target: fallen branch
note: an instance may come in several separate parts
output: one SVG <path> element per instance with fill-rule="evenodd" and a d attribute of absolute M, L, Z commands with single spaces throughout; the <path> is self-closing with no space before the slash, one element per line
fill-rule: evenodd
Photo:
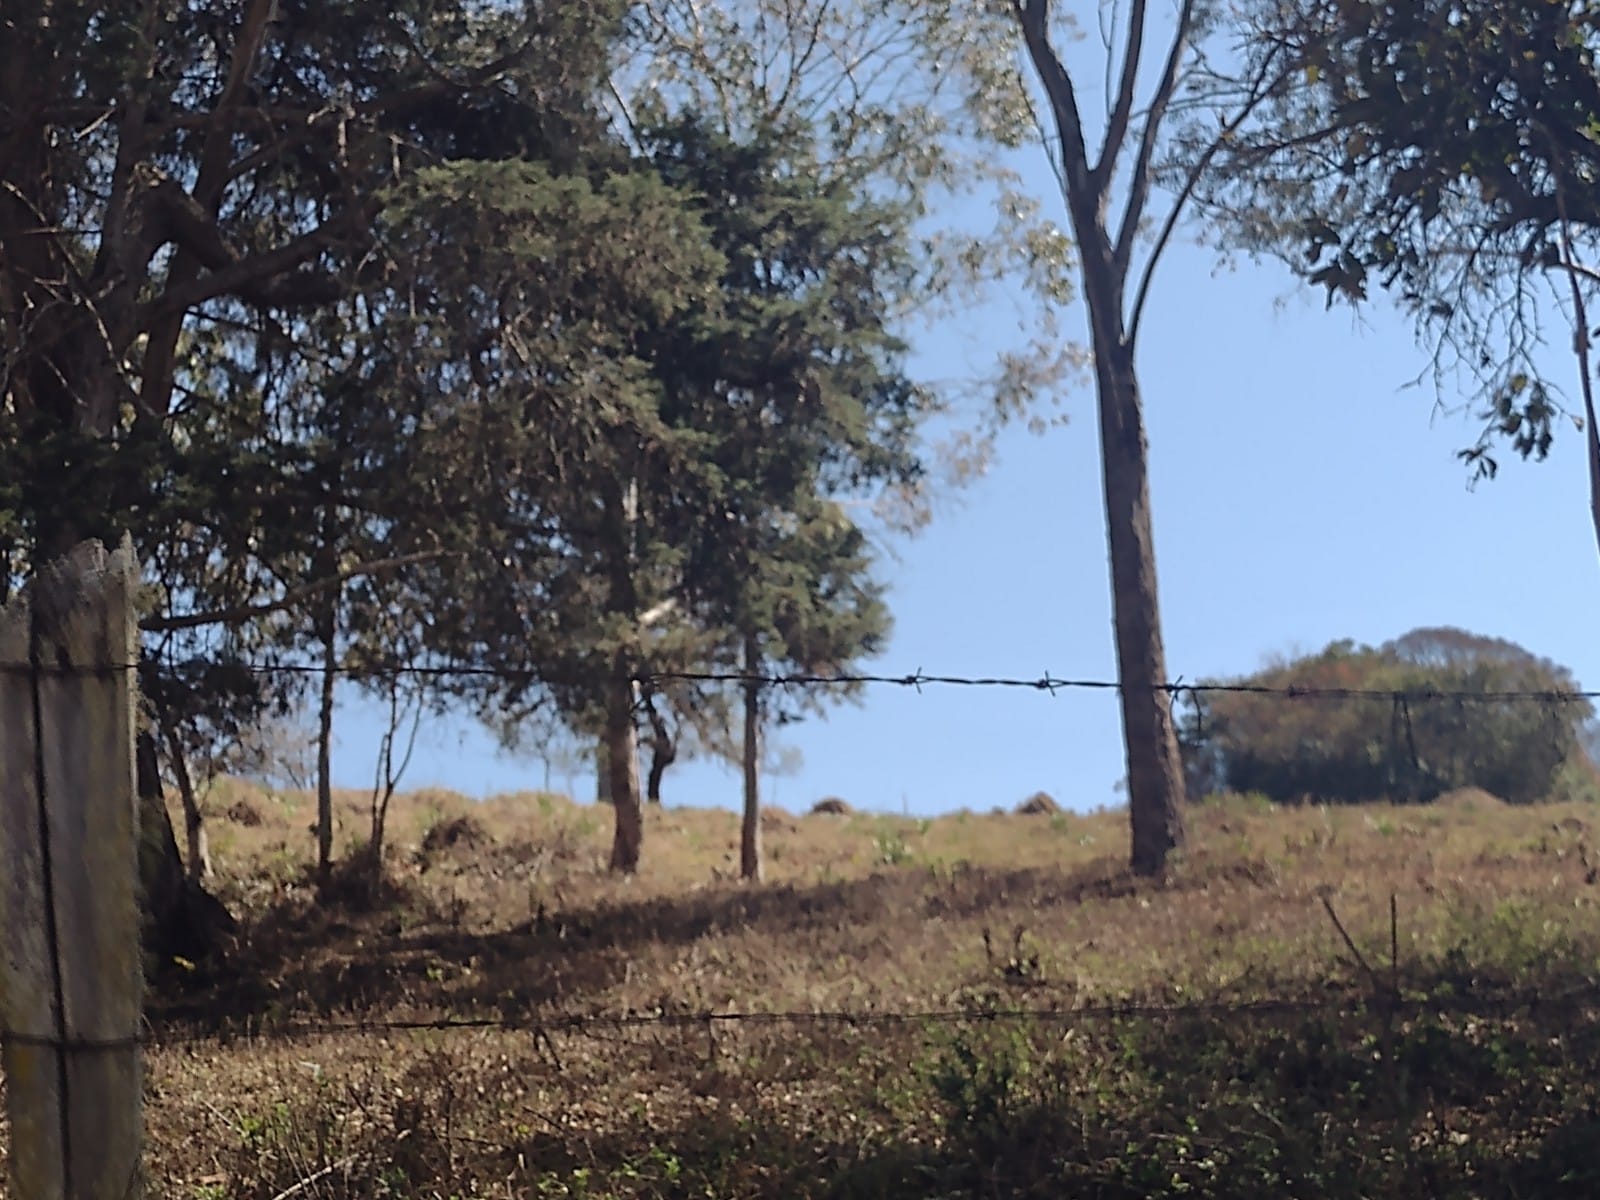
<path fill-rule="evenodd" d="M 323 1179 L 337 1171 L 353 1166 L 362 1156 L 358 1154 L 353 1154 L 325 1166 L 274 1196 L 271 1200 L 290 1200 Z M 402 1133 L 401 1138 L 405 1137 L 407 1133 Z"/>

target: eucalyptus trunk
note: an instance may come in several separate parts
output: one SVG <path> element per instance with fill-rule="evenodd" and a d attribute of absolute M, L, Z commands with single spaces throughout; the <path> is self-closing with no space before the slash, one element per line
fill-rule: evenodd
<path fill-rule="evenodd" d="M 1146 48 L 1147 22 L 1155 19 L 1144 3 L 1134 3 L 1123 15 L 1122 65 L 1105 79 L 1109 101 L 1102 147 L 1092 156 L 1085 136 L 1074 78 L 1051 43 L 1055 13 L 1050 0 L 1017 0 L 1012 8 L 1049 103 L 1059 141 L 1058 172 L 1071 219 L 1094 358 L 1120 699 L 1127 767 L 1132 870 L 1143 875 L 1159 872 L 1183 838 L 1184 779 L 1169 695 L 1160 624 L 1146 437 L 1135 359 L 1138 326 L 1152 272 L 1187 193 L 1181 194 L 1151 249 L 1128 308 L 1128 283 L 1158 168 L 1159 130 L 1181 81 L 1190 41 L 1199 20 L 1197 0 L 1181 0 L 1156 84 L 1148 98 L 1139 100 L 1137 82 Z M 1113 190 L 1127 192 L 1113 233 L 1111 214 Z"/>
<path fill-rule="evenodd" d="M 1181 759 L 1166 681 L 1166 665 L 1160 621 L 1146 439 L 1140 392 L 1131 348 L 1123 337 L 1108 346 L 1096 345 L 1096 372 L 1103 475 L 1121 711 L 1125 743 L 1131 835 L 1131 865 L 1136 873 L 1153 874 L 1162 870 L 1171 851 L 1183 844 L 1183 803 L 1185 792 Z"/>

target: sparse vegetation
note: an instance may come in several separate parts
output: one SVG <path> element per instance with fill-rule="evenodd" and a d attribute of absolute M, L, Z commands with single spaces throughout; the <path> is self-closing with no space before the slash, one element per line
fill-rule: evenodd
<path fill-rule="evenodd" d="M 1134 877 L 1121 858 L 1121 813 L 1071 814 L 1072 837 L 1042 836 L 1034 818 L 972 814 L 920 821 L 878 815 L 769 823 L 770 883 L 758 890 L 736 884 L 739 825 L 734 812 L 650 808 L 651 865 L 629 882 L 605 871 L 610 833 L 588 808 L 545 794 L 476 803 L 442 792 L 396 796 L 390 821 L 389 892 L 380 906 L 319 904 L 307 863 L 314 796 L 218 783 L 217 811 L 248 802 L 261 823 L 220 825 L 214 852 L 225 899 L 246 918 L 231 959 L 171 974 L 152 997 L 148 1116 L 151 1195 L 268 1200 L 313 1177 L 301 1193 L 323 1197 L 516 1195 L 614 1197 L 969 1196 L 1589 1196 L 1599 1180 L 1589 1155 L 1600 1099 L 1591 1069 L 1600 938 L 1591 848 L 1596 813 L 1586 805 L 1284 808 L 1222 796 L 1191 810 L 1191 845 L 1162 880 Z M 270 1036 L 289 1025 L 484 1020 L 508 1027 Z M 337 794 L 338 828 L 360 833 L 367 795 Z M 811 1020 L 704 1021 L 702 1013 L 815 1013 Z M 598 1017 L 628 1013 L 666 1023 L 617 1026 Z M 889 1013 L 947 1014 L 887 1022 Z"/>

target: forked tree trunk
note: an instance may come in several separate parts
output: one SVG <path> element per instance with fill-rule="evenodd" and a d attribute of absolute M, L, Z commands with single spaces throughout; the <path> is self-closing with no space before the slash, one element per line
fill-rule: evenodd
<path fill-rule="evenodd" d="M 745 645 L 745 672 L 748 677 L 744 685 L 743 772 L 743 812 L 741 846 L 741 878 L 759 883 L 763 876 L 760 815 L 759 779 L 761 722 L 760 717 L 761 686 L 756 678 L 759 674 L 760 652 L 755 636 L 748 636 Z"/>
<path fill-rule="evenodd" d="M 646 786 L 646 798 L 648 802 L 658 805 L 662 803 L 661 785 L 665 772 L 677 760 L 677 747 L 667 723 L 655 706 L 653 695 L 646 697 L 647 714 L 651 729 L 650 747 L 651 757 Z"/>
<path fill-rule="evenodd" d="M 198 884 L 208 880 L 212 874 L 208 836 L 203 813 L 200 809 L 180 737 L 174 727 L 164 721 L 162 731 L 180 798 L 186 829 L 187 854 L 186 865 L 188 878 Z"/>
<path fill-rule="evenodd" d="M 1095 345 L 1103 474 L 1121 708 L 1126 754 L 1131 833 L 1131 865 L 1136 873 L 1153 874 L 1163 869 L 1169 853 L 1182 844 L 1184 783 L 1179 747 L 1166 682 L 1166 667 L 1160 623 L 1148 467 L 1148 450 L 1132 350 L 1121 338 L 1108 347 Z"/>
<path fill-rule="evenodd" d="M 633 687 L 630 673 L 619 657 L 607 688 L 605 719 L 605 763 L 615 821 L 614 838 L 610 864 L 611 871 L 632 875 L 637 871 L 642 853 L 643 826 L 637 746 L 633 709 Z"/>
<path fill-rule="evenodd" d="M 1152 186 L 1158 131 L 1181 80 L 1186 48 L 1198 20 L 1191 0 L 1182 4 L 1158 83 L 1139 114 L 1136 84 L 1150 14 L 1137 4 L 1126 15 L 1121 71 L 1108 73 L 1107 86 L 1116 99 L 1108 111 L 1103 145 L 1092 158 L 1086 141 L 1074 81 L 1052 44 L 1052 6 L 1048 0 L 1019 0 L 1011 6 L 1051 108 L 1059 141 L 1058 172 L 1070 214 L 1094 356 L 1121 705 L 1128 773 L 1132 869 L 1145 875 L 1159 872 L 1182 839 L 1183 774 L 1166 681 L 1157 592 L 1146 441 L 1135 362 L 1137 324 L 1154 259 L 1148 260 L 1136 291 L 1131 319 L 1125 305 L 1131 267 Z M 1113 185 L 1126 186 L 1127 197 L 1114 234 L 1108 222 Z M 1151 251 L 1159 259 L 1164 233 Z M 1124 150 L 1132 148 L 1129 161 L 1118 162 Z"/>
<path fill-rule="evenodd" d="M 163 969 L 176 959 L 199 960 L 217 951 L 238 927 L 226 908 L 197 883 L 187 878 L 163 797 L 155 736 L 147 730 L 135 736 L 136 775 L 140 810 L 139 863 L 145 949 L 156 969 Z"/>

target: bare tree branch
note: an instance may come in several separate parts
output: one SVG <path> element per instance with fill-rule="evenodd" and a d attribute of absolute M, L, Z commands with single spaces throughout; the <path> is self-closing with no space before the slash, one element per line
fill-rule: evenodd
<path fill-rule="evenodd" d="M 1187 173 L 1183 185 L 1169 210 L 1143 269 L 1129 316 L 1129 341 L 1136 345 L 1141 321 L 1154 275 L 1164 251 L 1189 200 L 1217 154 L 1269 94 L 1278 74 L 1270 84 L 1266 78 L 1278 54 L 1275 47 L 1265 58 L 1249 95 L 1238 112 L 1226 122 Z"/>
<path fill-rule="evenodd" d="M 1125 274 L 1131 261 L 1133 247 L 1150 189 L 1150 172 L 1161 125 L 1169 102 L 1176 89 L 1194 20 L 1195 0 L 1184 0 L 1165 66 L 1155 94 L 1146 113 L 1138 152 L 1131 174 L 1128 198 L 1113 254 L 1115 269 Z"/>
<path fill-rule="evenodd" d="M 1061 139 L 1065 143 L 1061 157 L 1068 180 L 1070 194 L 1085 201 L 1094 195 L 1093 181 L 1087 167 L 1088 160 L 1081 117 L 1072 80 L 1052 48 L 1048 28 L 1050 0 L 1014 0 L 1014 10 L 1019 20 L 1030 55 L 1039 73 L 1058 120 Z"/>
<path fill-rule="evenodd" d="M 1134 0 L 1131 8 L 1119 85 L 1115 104 L 1110 110 L 1106 134 L 1099 161 L 1092 170 L 1099 187 L 1104 189 L 1109 183 L 1129 127 L 1135 98 L 1137 76 L 1143 48 L 1143 39 L 1146 16 L 1146 0 Z M 1108 53 L 1108 80 L 1111 57 Z"/>
<path fill-rule="evenodd" d="M 329 590 L 337 588 L 354 579 L 382 574 L 408 566 L 452 556 L 450 551 L 428 551 L 373 561 L 356 566 L 329 577 L 292 588 L 276 600 L 173 616 L 144 618 L 139 624 L 143 632 L 168 632 L 212 625 L 237 623 L 276 613 Z"/>
<path fill-rule="evenodd" d="M 214 223 L 229 176 L 228 166 L 233 146 L 236 110 L 265 44 L 268 27 L 276 12 L 276 0 L 250 0 L 235 42 L 227 79 L 219 97 L 203 142 L 192 199 L 193 215 Z M 140 391 L 140 409 L 152 416 L 164 415 L 170 399 L 176 352 L 187 308 L 166 311 L 149 326 Z M 180 241 L 169 270 L 170 286 L 179 290 L 196 279 L 206 264 L 191 242 Z"/>
<path fill-rule="evenodd" d="M 295 275 L 295 269 L 312 261 L 323 251 L 339 243 L 349 232 L 369 221 L 377 208 L 374 201 L 335 215 L 320 226 L 272 250 L 234 260 L 233 264 L 167 290 L 145 306 L 143 315 L 149 323 L 184 313 L 211 299 L 230 294 L 255 304 L 289 306 L 311 302 L 326 302 L 340 294 L 339 281 L 321 274 Z"/>
<path fill-rule="evenodd" d="M 1570 286 L 1574 320 L 1574 349 L 1578 362 L 1585 415 L 1586 448 L 1590 482 L 1591 513 L 1598 544 L 1600 544 L 1600 426 L 1597 421 L 1590 356 L 1591 330 L 1572 239 L 1562 171 L 1554 175 L 1556 202 L 1561 215 L 1560 234 L 1561 255 Z M 1566 166 L 1557 150 L 1558 162 Z"/>

